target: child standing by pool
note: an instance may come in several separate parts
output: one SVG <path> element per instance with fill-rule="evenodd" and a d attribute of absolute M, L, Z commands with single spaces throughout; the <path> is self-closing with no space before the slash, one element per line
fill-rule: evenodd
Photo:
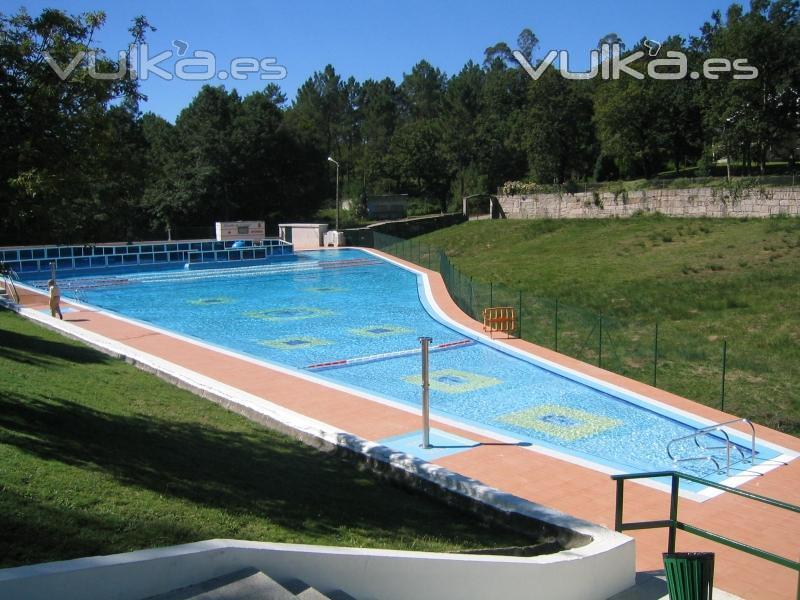
<path fill-rule="evenodd" d="M 49 301 L 51 316 L 55 317 L 56 315 L 63 320 L 63 317 L 60 306 L 60 290 L 53 278 L 48 281 L 49 295 Z"/>

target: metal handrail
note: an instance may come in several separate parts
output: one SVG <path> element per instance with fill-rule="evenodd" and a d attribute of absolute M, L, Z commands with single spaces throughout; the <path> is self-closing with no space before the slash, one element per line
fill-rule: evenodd
<path fill-rule="evenodd" d="M 738 418 L 732 420 L 711 425 L 697 430 L 693 433 L 682 437 L 675 438 L 668 443 L 666 448 L 669 458 L 675 462 L 681 462 L 705 459 L 706 455 L 697 457 L 693 457 L 678 459 L 673 455 L 671 448 L 673 444 L 686 440 L 692 439 L 697 447 L 703 450 L 707 450 L 726 449 L 726 475 L 730 475 L 731 457 L 731 448 L 735 448 L 740 454 L 742 461 L 747 462 L 747 459 L 739 446 L 730 440 L 728 433 L 722 428 L 731 424 L 743 422 L 749 425 L 751 429 L 751 450 L 750 463 L 754 465 L 755 455 L 755 429 L 753 424 L 749 419 L 743 418 Z M 706 446 L 700 444 L 699 439 L 701 436 L 709 434 L 715 431 L 719 431 L 725 438 L 725 446 Z M 717 473 L 721 470 L 718 466 Z M 716 460 L 712 461 L 716 464 Z"/>
<path fill-rule="evenodd" d="M 9 272 L 3 273 L 3 281 L 5 290 L 8 292 L 11 298 L 15 304 L 19 304 L 20 300 L 19 294 L 14 283 L 12 278 L 13 270 L 9 269 Z"/>
<path fill-rule="evenodd" d="M 775 507 L 800 514 L 800 506 L 756 494 L 676 471 L 661 471 L 655 472 L 611 475 L 611 479 L 616 482 L 615 531 L 620 531 L 669 527 L 668 553 L 675 553 L 677 529 L 682 530 L 792 569 L 800 573 L 800 562 L 725 537 L 678 520 L 678 504 L 680 480 L 684 479 Z M 671 477 L 670 514 L 668 519 L 627 523 L 623 523 L 624 482 L 629 479 L 659 478 L 662 477 Z M 800 580 L 797 597 L 800 598 Z"/>

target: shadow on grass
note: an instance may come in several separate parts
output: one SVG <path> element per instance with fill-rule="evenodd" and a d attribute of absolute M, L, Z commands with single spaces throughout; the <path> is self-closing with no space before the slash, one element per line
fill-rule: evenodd
<path fill-rule="evenodd" d="M 389 489 L 387 484 L 345 462 L 268 431 L 253 427 L 248 431 L 230 431 L 197 423 L 170 421 L 148 416 L 105 413 L 59 398 L 41 398 L 29 394 L 11 393 L 0 399 L 0 442 L 43 460 L 59 462 L 110 475 L 125 486 L 147 489 L 164 497 L 182 499 L 198 505 L 225 511 L 233 516 L 264 520 L 284 528 L 286 536 L 302 537 L 305 542 L 336 543 L 337 536 L 350 537 L 349 529 L 369 539 L 431 537 L 482 547 L 503 536 L 480 527 L 477 522 L 435 502 L 400 489 Z M 56 538 L 69 537 L 76 518 L 81 519 L 82 511 L 48 522 Z M 107 548 L 99 541 L 96 552 L 120 551 L 110 541 Z M 218 536 L 213 527 L 203 527 L 203 537 Z M 136 491 L 120 488 L 115 493 L 136 495 Z M 175 536 L 166 536 L 165 543 L 177 543 Z M 93 498 L 94 490 L 85 490 L 85 497 Z"/>
<path fill-rule="evenodd" d="M 89 510 L 60 506 L 53 502 L 45 502 L 28 494 L 22 495 L 6 488 L 0 496 L 0 548 L 4 549 L 0 555 L 0 568 L 36 562 L 71 559 L 86 556 L 100 555 L 138 549 L 142 546 L 158 546 L 198 540 L 198 532 L 174 522 L 169 515 L 159 519 L 139 519 L 136 524 L 135 537 L 131 535 L 131 519 L 109 513 L 97 514 Z"/>
<path fill-rule="evenodd" d="M 40 366 L 54 363 L 57 360 L 61 360 L 84 364 L 91 363 L 104 363 L 110 361 L 108 357 L 97 351 L 82 345 L 65 343 L 56 339 L 50 340 L 38 336 L 15 332 L 4 328 L 0 328 L 0 359 L 4 358 L 13 361 Z"/>

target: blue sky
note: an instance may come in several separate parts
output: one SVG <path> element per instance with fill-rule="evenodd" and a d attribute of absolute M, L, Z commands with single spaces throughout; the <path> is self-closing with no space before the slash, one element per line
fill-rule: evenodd
<path fill-rule="evenodd" d="M 390 77 L 399 82 L 419 60 L 425 59 L 448 74 L 457 73 L 469 59 L 481 63 L 485 47 L 504 40 L 514 49 L 518 33 L 527 26 L 540 38 L 539 57 L 552 49 L 570 51 L 572 70 L 586 68 L 589 52 L 603 35 L 616 31 L 629 45 L 644 36 L 659 41 L 672 34 L 694 36 L 715 9 L 726 10 L 729 0 L 681 0 L 670 2 L 572 0 L 545 2 L 514 0 L 498 2 L 414 0 L 402 2 L 385 0 L 325 1 L 264 1 L 248 0 L 173 2 L 168 0 L 128 2 L 80 0 L 22 1 L 10 0 L 0 10 L 8 15 L 23 6 L 34 16 L 46 7 L 57 8 L 73 14 L 102 9 L 107 13 L 107 23 L 96 37 L 100 46 L 111 53 L 127 48 L 131 18 L 143 13 L 158 30 L 148 35 L 152 56 L 166 50 L 176 51 L 171 42 L 177 39 L 189 43 L 188 55 L 197 50 L 214 52 L 218 71 L 236 57 L 271 58 L 286 69 L 286 78 L 277 82 L 291 102 L 299 85 L 330 62 L 344 78 L 351 75 L 360 81 Z M 140 85 L 149 100 L 141 107 L 173 121 L 204 83 L 237 88 L 242 95 L 268 84 L 253 73 L 241 81 L 166 81 L 154 76 Z"/>

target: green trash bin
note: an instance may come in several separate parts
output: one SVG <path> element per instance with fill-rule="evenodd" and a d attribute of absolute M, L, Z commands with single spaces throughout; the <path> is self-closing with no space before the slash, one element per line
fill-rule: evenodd
<path fill-rule="evenodd" d="M 706 552 L 683 552 L 679 553 L 664 553 L 663 558 L 667 581 L 670 600 L 712 600 L 714 565 L 714 553 Z"/>

